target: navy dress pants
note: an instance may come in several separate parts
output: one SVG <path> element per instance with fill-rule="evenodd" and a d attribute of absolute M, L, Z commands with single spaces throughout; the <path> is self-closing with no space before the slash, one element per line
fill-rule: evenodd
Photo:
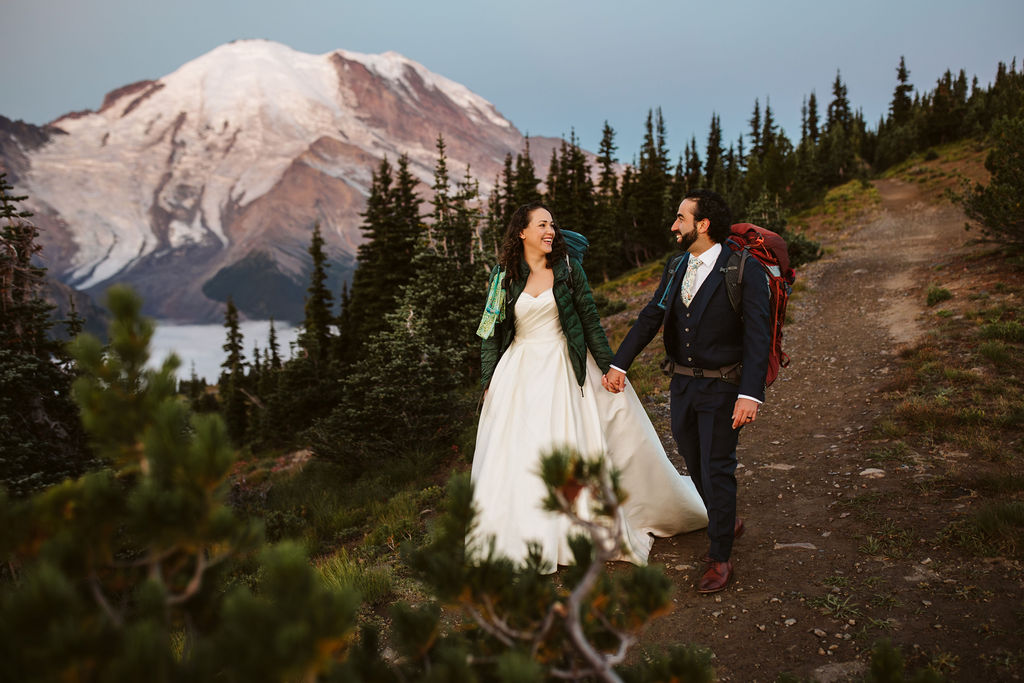
<path fill-rule="evenodd" d="M 688 469 L 690 476 L 707 508 L 708 518 L 709 556 L 716 561 L 727 561 L 730 556 L 734 539 L 737 487 L 735 473 L 737 466 L 736 448 L 740 429 L 732 429 L 732 415 L 737 397 L 736 387 L 719 379 L 694 378 L 674 374 L 670 386 L 672 432 L 679 451 Z"/>

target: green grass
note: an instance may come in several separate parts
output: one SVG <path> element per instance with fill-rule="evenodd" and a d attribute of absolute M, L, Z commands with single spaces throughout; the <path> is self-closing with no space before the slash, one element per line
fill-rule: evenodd
<path fill-rule="evenodd" d="M 952 522 L 941 532 L 940 539 L 959 546 L 973 554 L 983 556 L 995 556 L 1003 554 L 1017 558 L 1024 557 L 1024 502 L 1013 500 L 1002 500 L 984 503 L 979 509 L 963 519 Z"/>
<path fill-rule="evenodd" d="M 982 343 L 979 347 L 978 352 L 982 357 L 991 362 L 998 365 L 1004 364 L 1010 362 L 1011 358 L 1011 347 L 1007 346 L 1002 340 L 989 340 Z"/>
<path fill-rule="evenodd" d="M 353 559 L 344 549 L 339 552 L 321 559 L 316 563 L 316 567 L 324 583 L 337 590 L 354 589 L 359 593 L 363 601 L 373 606 L 384 604 L 386 599 L 392 594 L 393 571 L 385 565 L 375 566 L 368 566 L 363 562 Z"/>
<path fill-rule="evenodd" d="M 897 440 L 895 443 L 885 446 L 873 449 L 867 453 L 867 459 L 877 462 L 884 462 L 889 461 L 906 462 L 909 458 L 910 450 L 906 443 Z"/>
<path fill-rule="evenodd" d="M 927 305 L 930 307 L 947 300 L 952 299 L 953 295 L 948 289 L 936 286 L 933 286 L 928 289 L 927 296 Z"/>
<path fill-rule="evenodd" d="M 811 607 L 819 610 L 823 613 L 839 620 L 844 620 L 860 616 L 861 612 L 855 603 L 851 603 L 853 597 L 835 593 L 829 593 L 823 596 L 808 599 L 807 604 Z"/>
<path fill-rule="evenodd" d="M 1018 321 L 1005 321 L 993 322 L 982 326 L 979 330 L 979 336 L 984 339 L 995 339 L 1007 342 L 1014 342 L 1019 343 L 1024 342 L 1024 327 Z"/>

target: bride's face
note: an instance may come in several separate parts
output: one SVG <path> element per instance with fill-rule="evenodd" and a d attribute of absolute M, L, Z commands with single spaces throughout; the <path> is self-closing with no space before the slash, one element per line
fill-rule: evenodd
<path fill-rule="evenodd" d="M 545 209 L 539 208 L 533 210 L 530 214 L 528 226 L 520 232 L 520 237 L 523 241 L 524 253 L 528 255 L 532 253 L 547 254 L 551 252 L 555 234 L 554 224 L 551 214 Z"/>

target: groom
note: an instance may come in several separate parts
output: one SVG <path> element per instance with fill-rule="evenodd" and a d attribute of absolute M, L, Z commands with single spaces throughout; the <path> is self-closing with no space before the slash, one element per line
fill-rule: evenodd
<path fill-rule="evenodd" d="M 615 394 L 625 388 L 625 371 L 664 325 L 664 342 L 672 377 L 670 384 L 672 432 L 690 475 L 707 508 L 710 548 L 705 560 L 708 566 L 698 585 L 698 593 L 712 593 L 725 589 L 734 571 L 730 556 L 734 539 L 743 532 L 743 521 L 736 516 L 736 448 L 740 428 L 756 420 L 759 406 L 764 400 L 770 341 L 768 281 L 757 260 L 747 258 L 742 283 L 742 315 L 738 315 L 730 305 L 723 274 L 732 249 L 724 244 L 730 233 L 731 213 L 723 198 L 710 190 L 696 190 L 685 195 L 671 229 L 686 254 L 670 258 L 658 287 L 622 343 L 602 384 Z"/>

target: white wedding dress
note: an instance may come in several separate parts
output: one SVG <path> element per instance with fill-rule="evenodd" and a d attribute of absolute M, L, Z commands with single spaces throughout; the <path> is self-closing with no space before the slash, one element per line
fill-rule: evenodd
<path fill-rule="evenodd" d="M 671 464 L 643 407 L 631 386 L 619 394 L 612 394 L 601 387 L 601 371 L 588 353 L 587 376 L 582 392 L 576 380 L 552 290 L 548 289 L 536 297 L 522 292 L 515 306 L 516 337 L 496 365 L 481 413 L 472 468 L 477 525 L 466 543 L 470 559 L 485 556 L 492 536 L 497 553 L 520 563 L 527 557 L 527 543 L 538 542 L 547 572 L 572 561 L 567 539 L 572 525 L 566 516 L 544 511 L 545 488 L 538 473 L 540 456 L 558 446 L 569 446 L 589 457 L 603 452 L 621 474 L 620 483 L 629 496 L 621 508 L 626 548 L 620 559 L 645 565 L 655 536 L 669 536 L 706 527 L 706 509 L 689 477 L 681 476 Z"/>

